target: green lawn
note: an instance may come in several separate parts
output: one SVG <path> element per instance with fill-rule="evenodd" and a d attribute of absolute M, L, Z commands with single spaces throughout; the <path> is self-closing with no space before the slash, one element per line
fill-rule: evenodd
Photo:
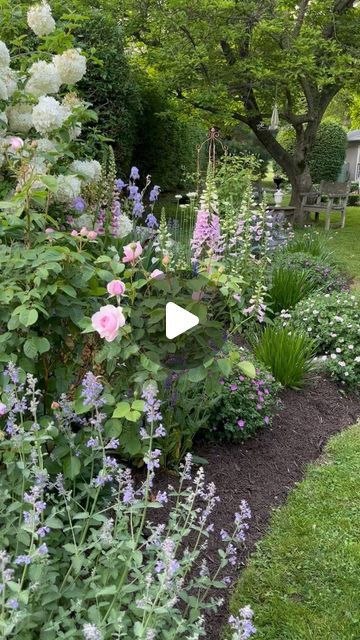
<path fill-rule="evenodd" d="M 254 623 L 258 630 L 256 638 L 260 640 L 360 640 L 360 494 L 359 489 L 360 467 L 360 424 L 331 439 L 321 463 L 310 467 L 304 481 L 291 492 L 287 505 L 277 511 L 273 517 L 269 532 L 261 542 L 239 581 L 232 599 L 231 611 L 235 614 L 241 606 L 249 603 L 255 612 Z"/>
<path fill-rule="evenodd" d="M 326 233 L 324 229 L 324 216 L 320 216 L 320 222 L 314 227 L 329 240 L 329 247 L 333 252 L 333 256 L 335 260 L 349 275 L 355 279 L 354 286 L 360 289 L 360 207 L 348 207 L 346 215 L 346 224 L 344 229 L 332 229 Z M 334 222 L 336 218 L 335 214 L 332 218 Z"/>

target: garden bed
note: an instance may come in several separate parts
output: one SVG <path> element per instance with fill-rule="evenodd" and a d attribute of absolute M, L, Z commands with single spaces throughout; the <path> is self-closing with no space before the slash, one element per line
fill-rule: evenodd
<path fill-rule="evenodd" d="M 243 444 L 236 445 L 223 443 L 218 445 L 198 443 L 195 453 L 209 461 L 206 470 L 207 480 L 215 483 L 221 500 L 214 514 L 216 530 L 231 528 L 233 515 L 242 499 L 247 500 L 253 513 L 247 538 L 247 544 L 240 561 L 244 563 L 259 539 L 265 532 L 272 510 L 283 503 L 290 489 L 303 477 L 307 464 L 317 459 L 329 437 L 355 422 L 360 414 L 360 397 L 344 395 L 337 385 L 326 379 L 320 379 L 315 385 L 300 392 L 286 390 L 282 394 L 283 409 L 275 419 L 272 427 L 262 431 L 257 436 Z M 218 640 L 221 636 L 222 628 L 228 617 L 227 602 L 217 615 L 212 615 L 208 623 L 207 640 Z M 208 560 L 216 562 L 217 548 L 215 544 L 210 545 L 207 552 Z M 238 568 L 234 568 L 233 573 L 238 573 Z"/>

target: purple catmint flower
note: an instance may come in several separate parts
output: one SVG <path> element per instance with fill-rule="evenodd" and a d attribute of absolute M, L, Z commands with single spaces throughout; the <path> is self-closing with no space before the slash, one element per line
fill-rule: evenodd
<path fill-rule="evenodd" d="M 161 455 L 161 450 L 157 449 L 155 449 L 150 453 L 150 457 L 147 461 L 147 467 L 149 471 L 153 471 L 155 469 L 160 467 L 160 463 L 159 459 Z"/>
<path fill-rule="evenodd" d="M 95 448 L 99 446 L 99 442 L 98 438 L 91 437 L 87 442 L 86 445 L 89 448 Z"/>
<path fill-rule="evenodd" d="M 32 514 L 30 512 L 26 511 L 23 512 L 24 523 L 27 525 L 31 525 L 32 521 Z"/>
<path fill-rule="evenodd" d="M 117 438 L 111 438 L 109 442 L 105 445 L 105 449 L 115 449 L 119 447 L 119 439 Z"/>
<path fill-rule="evenodd" d="M 80 196 L 78 196 L 72 201 L 71 206 L 75 211 L 80 212 L 84 211 L 84 210 L 86 206 L 85 200 Z"/>
<path fill-rule="evenodd" d="M 47 505 L 46 504 L 44 501 L 36 501 L 34 505 L 37 513 L 41 513 L 45 510 Z"/>
<path fill-rule="evenodd" d="M 47 526 L 42 526 L 36 531 L 37 535 L 41 538 L 45 537 L 50 531 L 50 528 Z"/>
<path fill-rule="evenodd" d="M 165 437 L 166 435 L 166 431 L 162 425 L 161 425 L 157 427 L 154 433 L 154 437 L 159 438 Z"/>
<path fill-rule="evenodd" d="M 13 384 L 18 384 L 19 380 L 19 369 L 16 368 L 14 363 L 10 362 L 9 362 L 4 372 L 4 374 L 8 376 Z"/>
<path fill-rule="evenodd" d="M 119 465 L 115 458 L 109 457 L 111 456 L 106 456 L 104 462 L 106 467 L 108 467 L 112 469 L 117 469 Z"/>
<path fill-rule="evenodd" d="M 19 605 L 19 602 L 15 598 L 11 598 L 7 600 L 7 601 L 6 605 L 12 609 L 18 609 Z"/>
<path fill-rule="evenodd" d="M 40 555 L 44 555 L 48 553 L 48 548 L 46 544 L 47 543 L 42 543 L 38 549 L 38 554 Z"/>
<path fill-rule="evenodd" d="M 134 181 L 140 179 L 139 169 L 135 166 L 134 165 L 131 169 L 130 174 L 130 179 Z"/>
<path fill-rule="evenodd" d="M 155 383 L 150 382 L 143 386 L 142 393 L 142 397 L 145 401 L 145 405 L 144 410 L 146 414 L 147 420 L 149 424 L 156 422 L 162 421 L 162 415 L 160 412 L 161 401 L 157 399 L 158 390 Z"/>
<path fill-rule="evenodd" d="M 156 185 L 155 184 L 153 188 L 150 192 L 149 197 L 149 201 L 153 203 L 154 202 L 158 200 L 160 192 L 160 186 Z"/>
<path fill-rule="evenodd" d="M 84 640 L 102 640 L 101 635 L 101 633 L 98 628 L 93 624 L 87 623 L 83 625 L 83 636 Z"/>
<path fill-rule="evenodd" d="M 235 640 L 247 640 L 256 633 L 256 629 L 252 623 L 253 616 L 253 612 L 249 606 L 247 606 L 239 610 L 239 616 L 236 617 L 231 615 L 228 620 L 230 626 L 234 632 L 235 632 L 233 636 Z"/>
<path fill-rule="evenodd" d="M 21 555 L 15 558 L 15 564 L 20 565 L 29 565 L 31 562 L 31 557 L 27 555 Z"/>
<path fill-rule="evenodd" d="M 92 372 L 88 372 L 85 376 L 82 382 L 81 387 L 82 387 L 81 396 L 84 400 L 84 404 L 89 405 L 93 405 L 99 407 L 103 405 L 104 401 L 100 397 L 103 390 L 103 385 L 99 382 L 97 378 Z"/>
<path fill-rule="evenodd" d="M 167 503 L 168 501 L 168 497 L 166 492 L 163 492 L 159 491 L 156 496 L 156 501 L 160 503 L 161 504 Z"/>

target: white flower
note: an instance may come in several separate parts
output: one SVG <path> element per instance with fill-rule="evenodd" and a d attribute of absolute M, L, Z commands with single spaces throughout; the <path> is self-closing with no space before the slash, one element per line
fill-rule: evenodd
<path fill-rule="evenodd" d="M 343 361 L 339 361 L 338 363 L 340 367 L 345 367 L 346 365 L 347 364 Z"/>
<path fill-rule="evenodd" d="M 37 147 L 38 151 L 45 153 L 55 153 L 57 150 L 55 143 L 47 138 L 41 138 L 37 140 Z"/>
<path fill-rule="evenodd" d="M 0 77 L 0 99 L 3 100 L 7 100 L 8 98 L 8 93 L 7 88 L 3 80 Z"/>
<path fill-rule="evenodd" d="M 338 347 L 335 349 L 336 353 L 341 353 L 342 350 Z"/>
<path fill-rule="evenodd" d="M 54 94 L 58 92 L 61 84 L 60 78 L 57 70 L 54 64 L 43 61 L 38 61 L 31 66 L 29 70 L 30 77 L 26 85 L 25 90 L 29 93 L 37 97 L 48 94 Z"/>
<path fill-rule="evenodd" d="M 349 344 L 348 347 L 349 350 L 353 350 L 354 349 L 354 345 L 353 344 Z"/>
<path fill-rule="evenodd" d="M 59 55 L 54 55 L 53 60 L 54 64 L 58 72 L 62 84 L 72 85 L 80 81 L 86 73 L 86 58 L 76 49 L 70 49 Z"/>
<path fill-rule="evenodd" d="M 337 357 L 337 355 L 336 354 L 332 354 L 330 355 L 331 359 L 335 360 Z"/>
<path fill-rule="evenodd" d="M 44 0 L 42 2 L 35 5 L 28 10 L 27 17 L 27 22 L 29 26 L 32 30 L 38 36 L 42 36 L 47 35 L 54 31 L 56 26 L 55 22 L 52 16 L 51 9 L 48 3 Z"/>
<path fill-rule="evenodd" d="M 72 175 L 59 175 L 57 179 L 57 190 L 55 195 L 56 201 L 62 203 L 69 203 L 80 194 L 81 190 L 81 182 L 76 176 Z"/>
<path fill-rule="evenodd" d="M 360 356 L 356 356 L 354 361 L 357 363 L 359 363 L 360 361 Z"/>
<path fill-rule="evenodd" d="M 75 173 L 81 176 L 86 183 L 98 182 L 101 176 L 101 166 L 99 162 L 95 160 L 89 161 L 73 161 L 70 166 L 70 170 Z"/>
<path fill-rule="evenodd" d="M 121 238 L 125 237 L 131 233 L 133 226 L 133 225 L 130 219 L 124 214 L 122 214 L 119 219 L 117 228 L 116 232 L 116 236 L 120 238 Z"/>
<path fill-rule="evenodd" d="M 70 115 L 70 110 L 65 107 L 52 97 L 45 96 L 41 96 L 37 105 L 34 106 L 32 112 L 32 119 L 34 127 L 40 134 L 46 134 L 51 131 L 61 128 L 61 127 Z"/>
<path fill-rule="evenodd" d="M 6 45 L 3 41 L 0 40 L 0 68 L 5 68 L 9 67 L 10 63 L 10 56 L 9 51 Z"/>
<path fill-rule="evenodd" d="M 17 103 L 11 107 L 7 110 L 7 114 L 10 128 L 13 132 L 20 133 L 27 133 L 31 128 L 33 124 L 32 117 L 32 106 L 27 104 L 21 103 Z"/>

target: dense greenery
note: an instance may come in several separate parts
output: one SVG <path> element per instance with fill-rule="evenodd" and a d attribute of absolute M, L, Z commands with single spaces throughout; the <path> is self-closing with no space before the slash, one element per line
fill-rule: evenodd
<path fill-rule="evenodd" d="M 357 594 L 360 588 L 358 539 L 360 527 L 360 516 L 358 506 L 358 479 L 360 471 L 360 426 L 355 426 L 329 442 L 322 464 L 311 467 L 305 480 L 291 494 L 287 505 L 276 512 L 272 520 L 269 532 L 261 542 L 243 574 L 232 599 L 232 608 L 234 613 L 242 603 L 252 602 L 256 612 L 255 623 L 259 640 L 304 640 L 320 638 L 324 640 L 353 640 L 358 634 L 358 605 Z"/>

